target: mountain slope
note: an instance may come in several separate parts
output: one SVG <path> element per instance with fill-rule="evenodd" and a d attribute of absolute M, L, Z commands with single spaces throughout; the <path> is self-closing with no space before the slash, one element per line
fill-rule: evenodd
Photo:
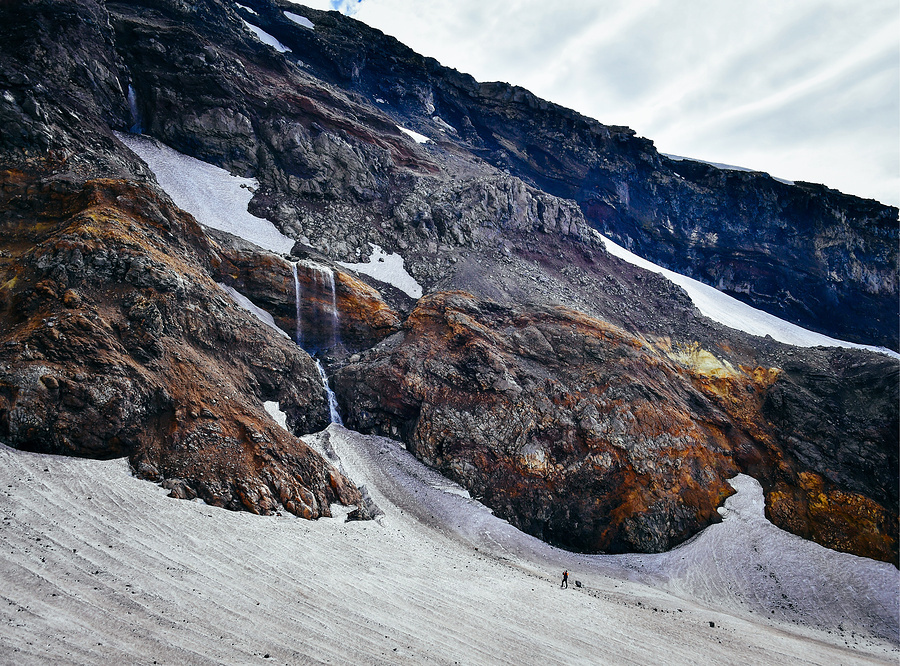
<path fill-rule="evenodd" d="M 713 285 L 765 311 L 834 337 L 898 348 L 898 208 L 842 194 L 815 183 L 784 183 L 761 173 L 723 169 L 703 163 L 660 155 L 650 142 L 625 127 L 607 126 L 539 98 L 523 89 L 503 83 L 482 83 L 416 54 L 392 38 L 340 16 L 307 10 L 317 29 L 297 30 L 281 11 L 292 3 L 248 2 L 255 15 L 244 14 L 290 46 L 303 63 L 325 79 L 363 94 L 389 115 L 440 144 L 469 152 L 553 195 L 577 201 L 590 225 L 649 260 Z"/>
<path fill-rule="evenodd" d="M 700 315 L 688 296 L 668 280 L 610 256 L 594 224 L 672 264 L 675 257 L 703 266 L 707 249 L 692 239 L 729 238 L 717 251 L 725 267 L 748 262 L 778 283 L 803 286 L 795 300 L 815 316 L 828 293 L 858 326 L 851 334 L 897 347 L 878 318 L 896 311 L 896 210 L 803 186 L 792 187 L 760 175 L 710 172 L 660 156 L 627 128 L 607 128 L 503 84 L 478 84 L 343 16 L 260 0 L 241 6 L 219 0 L 118 2 L 37 0 L 0 6 L 4 185 L 3 346 L 6 371 L 0 405 L 0 435 L 15 446 L 88 455 L 128 455 L 138 474 L 165 482 L 175 495 L 268 514 L 283 506 L 303 516 L 325 515 L 331 500 L 358 502 L 358 491 L 297 439 L 279 433 L 261 405 L 278 399 L 297 435 L 320 429 L 329 413 L 311 351 L 329 368 L 345 414 L 356 428 L 402 439 L 422 458 L 450 473 L 512 522 L 557 543 L 580 549 L 668 549 L 714 521 L 736 470 L 761 481 L 774 522 L 832 547 L 897 561 L 897 361 L 862 350 L 798 349 L 730 329 Z M 255 180 L 248 212 L 269 218 L 279 242 L 295 240 L 289 261 L 230 234 L 204 230 L 165 198 L 148 166 L 115 133 L 139 129 L 185 154 Z M 102 412 L 122 402 L 102 397 L 108 369 L 91 356 L 99 339 L 144 383 L 135 409 Z M 373 245 L 400 255 L 422 299 L 345 268 L 373 255 Z M 230 302 L 219 282 L 268 313 L 305 351 Z M 783 210 L 815 212 L 783 250 L 783 230 L 803 226 Z M 66 403 L 71 383 L 97 388 L 79 401 Z M 103 330 L 68 325 L 70 308 Z M 301 12 L 314 27 L 298 24 L 283 11 Z M 66 382 L 37 367 L 53 363 Z M 754 290 L 773 296 L 763 280 L 752 280 Z M 243 209 L 232 217 L 256 225 Z M 409 129 L 433 138 L 422 144 Z"/>

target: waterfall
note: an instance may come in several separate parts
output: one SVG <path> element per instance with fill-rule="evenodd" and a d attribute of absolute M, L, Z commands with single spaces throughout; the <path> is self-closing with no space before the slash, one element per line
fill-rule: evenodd
<path fill-rule="evenodd" d="M 336 397 L 333 391 L 330 387 L 326 373 L 319 359 L 315 359 L 316 366 L 322 381 L 324 388 L 326 392 L 330 418 L 330 422 L 340 425 L 344 425 L 338 410 Z"/>
<path fill-rule="evenodd" d="M 330 304 L 330 312 L 326 314 L 330 319 L 330 338 L 326 348 L 330 348 L 336 345 L 339 339 L 338 326 L 338 311 L 336 305 L 336 290 L 335 286 L 334 273 L 331 268 L 310 262 L 307 266 L 314 272 L 316 284 L 320 293 L 327 294 L 328 300 Z"/>
<path fill-rule="evenodd" d="M 306 295 L 309 302 L 308 317 L 309 328 L 304 336 L 303 323 L 301 286 L 298 272 L 301 260 L 292 264 L 292 270 L 295 293 L 295 343 L 312 353 L 308 346 L 319 346 L 325 349 L 333 348 L 339 341 L 339 317 L 336 302 L 336 292 L 334 274 L 330 268 L 311 262 L 303 261 L 302 266 L 312 279 Z M 338 410 L 336 397 L 329 384 L 327 375 L 320 359 L 313 357 L 326 393 L 331 423 L 344 425 Z M 316 336 L 316 323 L 324 324 L 327 316 L 330 340 L 325 339 L 325 336 Z M 326 316 L 315 316 L 313 309 L 318 302 L 320 313 Z M 328 304 L 323 307 L 323 302 Z"/>
<path fill-rule="evenodd" d="M 311 353 L 318 350 L 325 350 L 333 348 L 340 342 L 339 321 L 339 313 L 336 300 L 336 287 L 333 269 L 310 261 L 300 260 L 292 265 L 295 293 L 296 325 L 295 342 Z M 303 270 L 308 286 L 302 296 L 299 270 Z"/>
<path fill-rule="evenodd" d="M 132 125 L 129 130 L 129 133 L 136 134 L 141 134 L 142 130 L 141 121 L 137 103 L 136 93 L 132 85 L 129 83 L 127 91 L 127 97 L 131 118 Z"/>
<path fill-rule="evenodd" d="M 328 268 L 326 275 L 326 283 L 330 291 L 331 309 L 331 347 L 335 346 L 339 340 L 338 321 L 338 312 L 336 304 L 336 290 L 335 286 L 334 273 L 332 269 Z"/>
<path fill-rule="evenodd" d="M 300 286 L 297 269 L 297 262 L 292 264 L 293 277 L 295 290 L 295 343 L 302 347 L 302 331 L 301 308 L 301 299 Z"/>

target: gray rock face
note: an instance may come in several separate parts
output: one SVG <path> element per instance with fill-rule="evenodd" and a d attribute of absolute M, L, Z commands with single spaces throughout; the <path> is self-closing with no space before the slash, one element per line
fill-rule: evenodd
<path fill-rule="evenodd" d="M 761 173 L 727 170 L 688 160 L 672 160 L 658 153 L 650 142 L 624 127 L 606 126 L 505 83 L 482 83 L 416 54 L 390 37 L 344 18 L 308 11 L 318 27 L 315 31 L 291 31 L 278 16 L 278 3 L 253 3 L 262 25 L 302 53 L 305 65 L 322 77 L 365 95 L 393 118 L 439 143 L 471 154 L 549 194 L 577 201 L 590 225 L 650 260 L 715 286 L 748 303 L 793 322 L 839 338 L 898 348 L 898 208 L 848 196 L 811 183 L 786 184 Z"/>

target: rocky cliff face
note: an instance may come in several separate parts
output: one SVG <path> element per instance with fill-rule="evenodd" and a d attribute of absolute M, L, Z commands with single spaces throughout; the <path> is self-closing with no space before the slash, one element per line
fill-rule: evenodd
<path fill-rule="evenodd" d="M 241 310 L 215 285 L 204 267 L 218 251 L 196 224 L 146 185 L 112 178 L 75 183 L 36 172 L 5 171 L 2 178 L 2 318 L 2 357 L 5 369 L 0 378 L 0 435 L 9 445 L 36 451 L 100 457 L 129 456 L 137 473 L 168 486 L 178 497 L 200 497 L 215 505 L 267 513 L 280 505 L 306 518 L 329 515 L 332 501 L 353 502 L 359 497 L 355 487 L 315 453 L 273 423 L 263 408 L 263 401 L 278 401 L 301 431 L 314 431 L 329 423 L 317 370 L 307 355 Z"/>
<path fill-rule="evenodd" d="M 479 300 L 461 291 L 424 297 L 399 332 L 343 368 L 337 376 L 338 394 L 350 427 L 404 439 L 419 458 L 449 475 L 519 528 L 563 547 L 590 552 L 660 551 L 672 547 L 717 518 L 716 509 L 730 492 L 726 480 L 739 470 L 756 472 L 776 501 L 769 513 L 832 546 L 888 559 L 897 541 L 889 507 L 897 501 L 892 472 L 898 464 L 892 429 L 898 377 L 895 366 L 839 351 L 827 356 L 828 365 L 799 360 L 781 367 L 738 364 L 739 355 L 720 346 L 713 350 L 663 339 L 639 339 L 619 328 L 565 308 L 514 309 Z M 864 406 L 856 402 L 858 389 L 873 380 L 885 394 Z M 854 387 L 841 386 L 850 365 Z M 810 413 L 794 409 L 800 404 L 816 405 Z M 865 447 L 864 459 L 852 453 Z"/>
<path fill-rule="evenodd" d="M 628 128 L 605 125 L 538 98 L 521 88 L 500 83 L 481 83 L 413 52 L 393 39 L 338 16 L 308 12 L 316 21 L 316 30 L 291 31 L 276 3 L 250 3 L 259 14 L 254 19 L 300 54 L 305 64 L 322 77 L 365 95 L 392 117 L 440 143 L 470 153 L 548 193 L 577 202 L 589 223 L 621 244 L 662 265 L 710 284 L 769 313 L 835 337 L 898 348 L 898 209 L 854 197 L 812 183 L 784 183 L 762 173 L 722 169 L 694 161 L 668 158 Z"/>
<path fill-rule="evenodd" d="M 897 561 L 898 363 L 870 352 L 792 348 L 725 328 L 701 316 L 685 293 L 666 280 L 607 255 L 597 228 L 662 264 L 693 274 L 792 319 L 833 334 L 897 347 L 897 210 L 806 184 L 788 185 L 767 177 L 666 158 L 627 128 L 605 126 L 504 84 L 479 84 L 345 17 L 270 0 L 120 2 L 35 0 L 0 5 L 0 155 L 2 159 L 0 439 L 14 446 L 80 455 L 129 456 L 138 474 L 166 483 L 175 495 L 264 513 L 283 507 L 307 518 L 327 514 L 330 501 L 359 502 L 351 483 L 268 417 L 262 402 L 277 400 L 295 434 L 321 429 L 329 421 L 324 391 L 309 350 L 327 364 L 349 426 L 402 439 L 422 459 L 453 477 L 511 522 L 551 542 L 581 551 L 665 550 L 716 520 L 728 477 L 741 470 L 761 479 L 774 522 L 828 546 Z M 161 194 L 150 171 L 113 133 L 130 130 L 149 134 L 180 151 L 260 181 L 249 208 L 296 241 L 291 256 L 277 256 L 223 232 L 202 228 Z M 417 301 L 389 285 L 340 266 L 365 260 L 374 245 L 399 254 L 427 295 Z M 268 314 L 280 333 L 237 306 L 216 282 L 243 295 Z M 260 42 L 244 23 L 264 29 L 290 49 L 283 54 Z M 302 12 L 316 28 L 297 25 L 283 11 Z M 399 128 L 426 133 L 431 143 L 418 144 Z"/>

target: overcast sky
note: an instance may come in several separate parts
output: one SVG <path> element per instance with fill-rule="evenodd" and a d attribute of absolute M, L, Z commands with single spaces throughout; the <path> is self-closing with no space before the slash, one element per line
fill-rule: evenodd
<path fill-rule="evenodd" d="M 748 167 L 788 179 L 820 182 L 841 191 L 900 205 L 900 4 L 895 0 L 679 0 L 504 0 L 308 0 L 301 4 L 326 9 L 336 8 L 399 39 L 413 49 L 483 81 L 504 81 L 524 87 L 541 97 L 572 108 L 603 123 L 626 125 L 653 141 L 661 152 Z"/>

